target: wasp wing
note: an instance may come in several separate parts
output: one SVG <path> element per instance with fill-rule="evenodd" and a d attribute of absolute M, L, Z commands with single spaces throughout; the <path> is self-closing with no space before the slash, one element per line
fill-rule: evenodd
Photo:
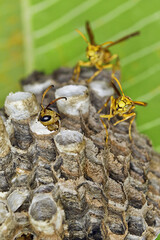
<path fill-rule="evenodd" d="M 94 35 L 90 26 L 90 24 L 88 20 L 86 23 L 86 30 L 88 34 L 90 42 L 92 45 L 96 45 L 94 38 Z"/>
<path fill-rule="evenodd" d="M 107 46 L 106 48 L 108 48 L 119 43 L 128 39 L 132 37 L 136 36 L 140 34 L 140 31 L 135 31 L 137 32 L 134 32 L 123 37 L 115 41 Z"/>

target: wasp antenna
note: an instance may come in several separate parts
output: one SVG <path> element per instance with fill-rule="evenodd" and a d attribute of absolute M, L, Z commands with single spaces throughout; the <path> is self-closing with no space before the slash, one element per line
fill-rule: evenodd
<path fill-rule="evenodd" d="M 57 101 L 61 99 L 63 99 L 67 100 L 67 98 L 65 97 L 60 97 L 56 99 L 55 99 L 48 104 L 46 108 L 47 108 L 51 105 L 55 103 Z"/>
<path fill-rule="evenodd" d="M 114 76 L 113 75 L 114 81 L 115 79 L 122 93 L 122 95 L 124 95 L 121 84 L 120 83 L 118 79 Z"/>
<path fill-rule="evenodd" d="M 54 88 L 54 85 L 51 85 L 44 91 L 41 102 L 41 107 L 44 108 L 43 105 L 43 101 L 46 94 L 53 86 Z"/>
<path fill-rule="evenodd" d="M 90 44 L 87 39 L 84 35 L 80 30 L 76 29 L 76 31 L 80 34 L 87 44 Z"/>
<path fill-rule="evenodd" d="M 148 104 L 145 102 L 138 101 L 134 101 L 133 100 L 134 104 L 142 106 L 146 106 Z"/>
<path fill-rule="evenodd" d="M 120 95 L 121 97 L 121 94 L 119 90 L 113 81 L 111 82 L 112 86 L 119 97 Z"/>
<path fill-rule="evenodd" d="M 99 45 L 102 46 L 109 44 L 113 44 L 115 42 L 111 41 L 106 41 L 108 42 L 105 42 Z"/>

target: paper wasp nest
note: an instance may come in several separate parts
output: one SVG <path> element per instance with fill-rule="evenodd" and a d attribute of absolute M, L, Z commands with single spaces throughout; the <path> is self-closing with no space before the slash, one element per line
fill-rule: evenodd
<path fill-rule="evenodd" d="M 76 85 L 71 81 L 72 69 L 60 69 L 49 76 L 36 72 L 22 82 L 23 89 L 35 93 L 40 104 L 43 91 L 51 84 L 55 86 L 53 90 L 47 93 L 45 100 L 46 105 L 56 97 L 67 94 L 68 101 L 57 102 L 58 110 L 61 116 L 61 131 L 53 133 L 48 130 L 39 122 L 34 121 L 40 111 L 35 96 L 31 93 L 20 93 L 11 94 L 6 98 L 5 111 L 1 111 L 0 126 L 0 240 L 61 240 L 95 240 L 137 240 L 141 239 L 146 240 L 155 239 L 160 231 L 160 155 L 154 152 L 148 139 L 137 132 L 134 124 L 132 128 L 133 143 L 129 142 L 128 127 L 128 121 L 121 123 L 114 127 L 111 121 L 108 127 L 109 135 L 108 147 L 105 146 L 105 131 L 100 121 L 97 111 L 103 104 L 107 97 L 113 94 L 113 90 L 110 84 L 110 72 L 104 71 L 87 87 L 85 80 L 93 74 L 92 70 L 82 69 L 80 80 Z"/>

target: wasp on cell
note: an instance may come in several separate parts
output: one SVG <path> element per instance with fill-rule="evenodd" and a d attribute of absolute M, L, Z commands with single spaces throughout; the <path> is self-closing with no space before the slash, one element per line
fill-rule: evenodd
<path fill-rule="evenodd" d="M 113 54 L 113 56 L 109 50 L 109 48 L 112 46 L 128 39 L 132 37 L 141 34 L 139 33 L 141 32 L 137 31 L 119 39 L 113 42 L 112 41 L 108 41 L 98 45 L 95 42 L 93 33 L 90 26 L 89 22 L 86 22 L 86 30 L 88 34 L 89 38 L 90 41 L 88 41 L 84 34 L 77 29 L 76 30 L 82 37 L 88 45 L 86 51 L 86 57 L 88 58 L 88 62 L 85 62 L 80 60 L 75 67 L 73 73 L 72 80 L 76 82 L 78 81 L 81 69 L 81 67 L 94 67 L 98 70 L 86 81 L 89 83 L 104 69 L 111 68 L 113 72 L 114 72 L 120 68 L 119 58 L 118 54 Z M 111 63 L 115 60 L 115 64 Z M 105 47 L 103 46 L 108 45 Z"/>
<path fill-rule="evenodd" d="M 48 130 L 53 131 L 55 131 L 59 129 L 60 121 L 60 115 L 55 111 L 49 108 L 49 106 L 53 104 L 57 101 L 61 99 L 63 99 L 67 100 L 67 98 L 65 97 L 60 97 L 56 99 L 55 99 L 49 103 L 45 108 L 43 105 L 43 101 L 46 94 L 52 87 L 54 87 L 55 86 L 51 85 L 44 91 L 41 102 L 41 109 L 38 119 L 42 124 L 48 128 Z"/>
<path fill-rule="evenodd" d="M 100 119 L 106 131 L 106 145 L 108 141 L 108 132 L 107 127 L 103 120 L 101 119 L 105 118 L 109 120 L 110 122 L 110 119 L 117 115 L 118 116 L 123 117 L 121 118 L 123 119 L 119 120 L 113 124 L 114 126 L 123 121 L 130 119 L 129 128 L 129 137 L 132 142 L 131 130 L 131 126 L 135 118 L 136 114 L 133 110 L 135 109 L 135 105 L 146 106 L 147 104 L 147 103 L 139 101 L 134 101 L 129 97 L 124 95 L 124 93 L 122 89 L 122 87 L 118 79 L 114 76 L 113 75 L 112 84 L 118 96 L 119 97 L 115 98 L 112 96 L 109 97 L 106 102 L 98 112 L 99 114 L 105 106 L 105 109 L 110 101 L 110 113 L 108 114 L 100 114 Z M 113 81 L 113 79 L 116 81 L 121 91 L 121 94 L 120 92 L 116 86 Z"/>

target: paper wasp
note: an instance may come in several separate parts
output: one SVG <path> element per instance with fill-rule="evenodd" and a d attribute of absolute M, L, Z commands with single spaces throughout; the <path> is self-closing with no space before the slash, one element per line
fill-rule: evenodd
<path fill-rule="evenodd" d="M 67 98 L 65 97 L 60 97 L 56 99 L 55 99 L 49 103 L 45 108 L 43 105 L 43 101 L 46 94 L 52 87 L 54 87 L 55 86 L 51 85 L 44 91 L 41 102 L 41 109 L 38 119 L 42 124 L 48 128 L 48 130 L 53 131 L 55 131 L 59 129 L 59 127 L 60 115 L 55 111 L 49 108 L 49 106 L 53 104 L 57 101 L 61 99 L 63 99 L 67 100 Z"/>
<path fill-rule="evenodd" d="M 135 118 L 136 114 L 136 113 L 132 111 L 135 109 L 135 105 L 146 106 L 147 104 L 147 103 L 139 101 L 134 101 L 129 97 L 124 95 L 124 93 L 122 89 L 122 87 L 118 79 L 114 76 L 113 75 L 112 83 L 114 88 L 118 95 L 117 99 L 112 96 L 109 97 L 106 102 L 98 112 L 99 114 L 105 106 L 106 108 L 110 100 L 110 112 L 107 116 L 107 114 L 101 114 L 100 117 L 102 123 L 106 131 L 106 144 L 108 141 L 108 134 L 107 127 L 102 118 L 106 118 L 109 120 L 115 116 L 117 115 L 118 116 L 123 117 L 121 118 L 123 119 L 119 120 L 113 124 L 114 126 L 123 121 L 130 119 L 129 128 L 129 136 L 130 140 L 132 140 L 131 131 L 131 126 Z M 113 79 L 116 81 L 121 91 L 121 94 L 120 92 L 117 88 L 113 81 Z"/>
<path fill-rule="evenodd" d="M 112 41 L 108 41 L 98 45 L 95 42 L 93 33 L 90 27 L 89 22 L 86 22 L 86 29 L 89 37 L 90 43 L 87 39 L 83 34 L 84 33 L 80 32 L 77 28 L 76 30 L 82 37 L 88 45 L 86 51 L 86 55 L 89 60 L 90 61 L 86 62 L 80 60 L 75 67 L 74 70 L 72 78 L 73 81 L 77 82 L 79 78 L 81 67 L 95 67 L 97 70 L 87 81 L 89 84 L 103 69 L 110 68 L 115 72 L 115 70 L 119 69 L 119 57 L 116 53 L 112 55 L 110 51 L 109 50 L 110 47 L 116 44 L 126 40 L 132 37 L 140 34 L 140 32 L 139 31 L 132 33 L 113 42 Z M 115 59 L 115 65 L 110 62 L 114 61 Z M 105 47 L 103 46 L 108 45 Z"/>

